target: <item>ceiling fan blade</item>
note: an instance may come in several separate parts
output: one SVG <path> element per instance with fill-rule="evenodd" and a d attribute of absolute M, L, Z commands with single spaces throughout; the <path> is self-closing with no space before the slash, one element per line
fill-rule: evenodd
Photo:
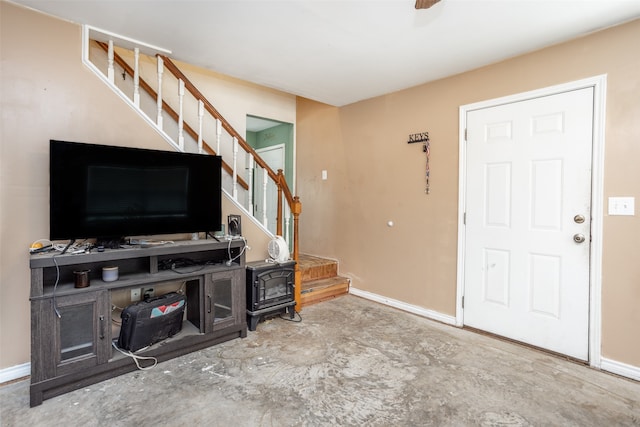
<path fill-rule="evenodd" d="M 440 1 L 441 0 L 416 0 L 415 7 L 417 9 L 427 9 L 429 8 Z"/>

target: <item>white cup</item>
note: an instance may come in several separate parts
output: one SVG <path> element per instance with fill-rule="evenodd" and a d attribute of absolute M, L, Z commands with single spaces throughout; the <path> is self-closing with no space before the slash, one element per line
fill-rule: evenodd
<path fill-rule="evenodd" d="M 118 267 L 116 266 L 111 266 L 107 267 L 102 268 L 102 278 L 104 282 L 109 282 L 116 281 L 118 278 Z"/>

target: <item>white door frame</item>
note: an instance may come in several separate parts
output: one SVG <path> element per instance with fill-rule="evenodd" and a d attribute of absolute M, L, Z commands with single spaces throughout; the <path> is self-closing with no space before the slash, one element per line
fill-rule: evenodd
<path fill-rule="evenodd" d="M 601 305 L 602 235 L 604 204 L 603 190 L 604 166 L 606 87 L 607 74 L 508 96 L 461 106 L 459 110 L 459 172 L 458 225 L 457 282 L 456 313 L 456 326 L 462 327 L 464 323 L 463 297 L 464 293 L 465 229 L 464 219 L 466 194 L 466 147 L 465 134 L 467 113 L 474 110 L 496 106 L 586 88 L 593 88 L 594 94 L 592 173 L 591 212 L 592 217 L 591 228 L 590 262 L 589 331 L 589 362 L 592 367 L 601 368 Z"/>
<path fill-rule="evenodd" d="M 262 153 L 270 151 L 280 151 L 282 158 L 282 169 L 284 174 L 286 167 L 286 144 L 282 143 L 255 149 L 256 153 L 262 157 Z M 258 199 L 254 194 L 253 200 L 254 206 L 255 206 Z M 258 188 L 255 185 L 254 190 L 258 190 L 262 195 L 262 187 Z M 275 227 L 276 226 L 275 221 L 277 221 L 277 213 L 275 218 L 273 218 Z M 259 220 L 263 220 L 261 216 L 258 216 Z M 254 169 L 259 165 L 254 164 Z M 262 176 L 257 177 L 262 181 Z M 277 168 L 273 171 L 277 174 Z M 277 205 L 274 210 L 277 212 Z M 261 203 L 266 203 L 263 199 Z M 273 169 L 271 165 L 268 166 Z M 255 172 L 253 176 L 256 176 Z M 269 217 L 268 220 L 272 220 Z"/>

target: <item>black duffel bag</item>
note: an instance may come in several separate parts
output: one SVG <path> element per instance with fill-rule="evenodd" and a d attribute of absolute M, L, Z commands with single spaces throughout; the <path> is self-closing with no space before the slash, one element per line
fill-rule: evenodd
<path fill-rule="evenodd" d="M 117 344 L 119 348 L 133 352 L 152 345 L 176 334 L 181 331 L 183 318 L 186 302 L 186 296 L 173 292 L 161 296 L 147 299 L 127 306 L 121 313 L 122 322 Z"/>

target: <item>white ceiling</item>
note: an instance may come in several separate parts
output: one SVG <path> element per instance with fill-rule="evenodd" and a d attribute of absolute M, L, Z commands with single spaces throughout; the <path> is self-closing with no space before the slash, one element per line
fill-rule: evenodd
<path fill-rule="evenodd" d="M 413 86 L 473 69 L 640 17 L 640 0 L 444 0 L 427 10 L 415 10 L 413 0 L 232 0 L 12 0 L 17 3 L 81 24 L 86 24 L 172 51 L 170 57 L 241 79 L 336 106 L 340 106 Z"/>

